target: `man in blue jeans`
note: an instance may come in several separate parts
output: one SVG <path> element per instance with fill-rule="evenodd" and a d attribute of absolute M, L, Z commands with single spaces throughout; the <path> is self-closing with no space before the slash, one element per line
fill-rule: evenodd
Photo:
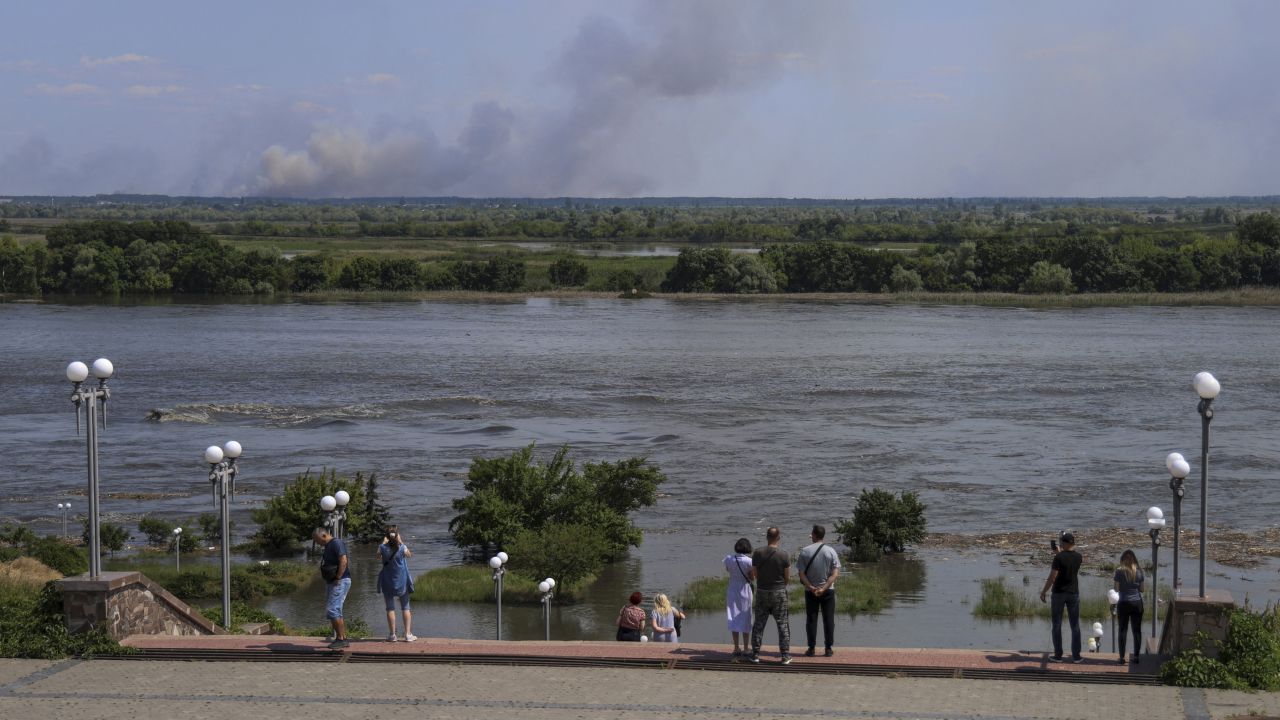
<path fill-rule="evenodd" d="M 1074 550 L 1075 538 L 1071 532 L 1063 532 L 1060 536 L 1061 550 L 1055 554 L 1052 563 L 1051 572 L 1040 594 L 1040 600 L 1046 603 L 1046 595 L 1052 590 L 1051 618 L 1054 653 L 1051 659 L 1056 662 L 1063 662 L 1063 654 L 1061 624 L 1063 609 L 1067 611 L 1072 639 L 1071 663 L 1083 663 L 1081 652 L 1081 633 L 1079 621 L 1079 595 L 1078 572 L 1082 562 L 1082 556 Z"/>
<path fill-rule="evenodd" d="M 335 639 L 327 646 L 332 649 L 342 649 L 349 645 L 346 634 L 345 623 L 343 617 L 343 606 L 351 585 L 347 547 L 342 540 L 335 538 L 324 528 L 314 530 L 313 537 L 323 548 L 322 559 L 322 566 L 337 566 L 336 580 L 330 582 L 326 581 L 326 616 L 330 621 L 333 628 Z"/>

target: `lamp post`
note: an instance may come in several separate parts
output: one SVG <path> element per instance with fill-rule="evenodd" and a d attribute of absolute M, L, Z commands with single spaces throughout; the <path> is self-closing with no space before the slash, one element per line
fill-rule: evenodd
<path fill-rule="evenodd" d="M 333 496 L 337 506 L 336 517 L 336 536 L 341 540 L 345 529 L 345 522 L 347 517 L 346 508 L 350 501 L 350 496 L 348 492 L 344 490 L 338 490 Z"/>
<path fill-rule="evenodd" d="M 553 578 L 549 577 L 539 583 L 538 590 L 542 593 L 541 600 L 543 605 L 544 615 L 545 639 L 550 641 L 550 603 L 554 593 L 553 591 L 556 583 Z"/>
<path fill-rule="evenodd" d="M 1101 640 L 1105 633 L 1103 625 L 1100 621 L 1093 623 L 1092 630 L 1092 649 L 1096 652 L 1101 652 Z"/>
<path fill-rule="evenodd" d="M 98 418 L 100 409 L 102 428 L 106 427 L 106 403 L 110 396 L 106 381 L 114 374 L 113 364 L 107 358 L 99 358 L 92 363 L 92 374 L 98 381 L 97 387 L 82 385 L 89 378 L 90 370 L 83 362 L 76 361 L 69 364 L 66 369 L 66 378 L 74 384 L 71 399 L 77 409 L 77 435 L 80 427 L 80 411 L 83 405 L 86 423 L 86 436 L 89 514 L 89 576 L 96 579 L 101 572 L 98 443 Z"/>
<path fill-rule="evenodd" d="M 242 452 L 242 446 L 237 441 L 229 441 L 221 448 L 215 445 L 209 446 L 204 453 L 204 459 L 210 465 L 209 476 L 215 499 L 219 504 L 221 517 L 220 534 L 222 581 L 222 607 L 224 628 L 231 628 L 230 551 L 231 538 L 230 534 L 229 501 L 235 490 L 235 478 L 238 472 L 237 461 Z"/>
<path fill-rule="evenodd" d="M 1202 419 L 1201 478 L 1200 536 L 1199 581 L 1199 596 L 1203 599 L 1206 595 L 1207 517 L 1207 482 L 1209 431 L 1210 423 L 1213 417 L 1212 402 L 1219 395 L 1221 388 L 1219 381 L 1209 372 L 1200 372 L 1193 378 L 1193 386 L 1201 399 L 1197 409 Z"/>
<path fill-rule="evenodd" d="M 175 571 L 180 573 L 180 555 L 181 535 L 184 530 L 180 527 L 175 527 L 173 531 L 175 548 Z"/>
<path fill-rule="evenodd" d="M 68 538 L 67 531 L 67 516 L 68 512 L 71 507 L 71 502 L 65 503 L 58 503 L 57 506 L 60 511 L 61 509 L 62 517 L 62 536 L 64 540 Z"/>
<path fill-rule="evenodd" d="M 335 497 L 331 495 L 326 495 L 321 498 L 319 503 L 322 511 L 326 513 L 324 521 L 324 525 L 334 537 L 337 537 L 337 521 L 336 512 L 337 502 Z"/>
<path fill-rule="evenodd" d="M 1107 594 L 1110 611 L 1112 630 L 1112 652 L 1116 652 L 1116 626 L 1117 606 L 1120 600 L 1120 596 L 1118 591 L 1113 588 L 1108 590 Z"/>
<path fill-rule="evenodd" d="M 1174 593 L 1175 597 L 1180 593 L 1181 579 L 1179 568 L 1180 544 L 1180 526 L 1181 506 L 1185 493 L 1184 482 L 1190 471 L 1190 466 L 1180 453 L 1175 452 L 1169 454 L 1166 459 L 1166 466 L 1170 473 L 1171 477 L 1169 485 L 1173 493 L 1173 506 L 1174 510 L 1173 527 L 1173 554 L 1172 569 Z"/>
<path fill-rule="evenodd" d="M 503 577 L 506 571 L 505 566 L 510 557 L 504 552 L 500 552 L 489 559 L 489 565 L 493 570 L 493 578 L 495 585 L 496 609 L 497 630 L 496 633 L 497 640 L 501 641 L 502 637 L 502 607 Z"/>
<path fill-rule="evenodd" d="M 1148 509 L 1146 514 L 1152 546 L 1152 588 L 1151 592 L 1152 626 L 1151 634 L 1153 641 L 1156 637 L 1156 630 L 1158 611 L 1158 549 L 1160 545 L 1160 531 L 1165 525 L 1163 512 L 1159 507 L 1153 506 Z"/>

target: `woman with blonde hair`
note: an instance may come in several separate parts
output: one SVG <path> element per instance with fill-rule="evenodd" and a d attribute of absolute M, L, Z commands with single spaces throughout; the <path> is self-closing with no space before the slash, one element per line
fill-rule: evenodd
<path fill-rule="evenodd" d="M 684 614 L 672 606 L 666 594 L 658 594 L 655 600 L 654 608 L 651 614 L 654 633 L 653 642 L 661 642 L 674 643 L 678 642 L 678 636 L 675 626 L 675 617 L 684 618 Z"/>
<path fill-rule="evenodd" d="M 1143 600 L 1143 593 L 1145 577 L 1133 550 L 1125 550 L 1121 555 L 1119 565 L 1114 574 L 1114 589 L 1120 593 L 1120 599 L 1117 605 L 1117 613 L 1119 620 L 1118 643 L 1119 654 L 1118 663 L 1125 664 L 1126 635 L 1131 623 L 1134 644 L 1133 651 L 1129 658 L 1131 663 L 1138 663 L 1140 658 L 1142 618 L 1144 613 Z"/>

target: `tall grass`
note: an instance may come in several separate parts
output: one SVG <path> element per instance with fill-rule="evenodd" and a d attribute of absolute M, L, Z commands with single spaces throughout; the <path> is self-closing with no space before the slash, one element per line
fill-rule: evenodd
<path fill-rule="evenodd" d="M 318 576 L 314 567 L 292 562 L 273 562 L 267 565 L 238 565 L 232 567 L 231 588 L 233 600 L 251 603 L 266 597 L 294 592 Z M 219 567 L 205 564 L 189 564 L 179 572 L 171 564 L 157 561 L 139 562 L 126 560 L 110 562 L 106 566 L 112 570 L 140 572 L 183 600 L 188 601 L 221 597 L 221 572 Z"/>
<path fill-rule="evenodd" d="M 878 613 L 888 605 L 890 594 L 886 580 L 871 572 L 841 574 L 836 586 L 836 611 L 853 615 Z M 729 582 L 727 577 L 702 577 L 692 580 L 672 601 L 683 610 L 718 610 L 725 607 L 725 596 Z M 802 586 L 794 585 L 789 588 L 789 601 L 792 607 L 804 607 L 804 590 Z"/>
<path fill-rule="evenodd" d="M 1024 590 L 1010 587 L 1004 578 L 988 578 L 981 580 L 981 598 L 972 611 L 974 616 L 988 619 L 1049 618 L 1051 614 L 1051 603 L 1041 603 L 1038 598 L 1027 594 Z M 1082 594 L 1080 604 L 1080 617 L 1082 622 L 1091 622 L 1108 618 L 1110 614 L 1110 607 L 1104 592 Z"/>

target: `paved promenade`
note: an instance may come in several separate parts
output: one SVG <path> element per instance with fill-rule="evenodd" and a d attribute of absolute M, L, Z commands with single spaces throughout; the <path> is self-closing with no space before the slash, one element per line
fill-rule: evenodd
<path fill-rule="evenodd" d="M 513 720 L 694 718 L 701 720 L 730 720 L 739 718 L 944 719 L 992 718 L 997 720 L 1144 717 L 1164 720 L 1280 716 L 1280 698 L 1274 695 L 1176 689 L 1171 687 L 1058 682 L 879 677 L 790 672 L 689 671 L 639 668 L 505 666 L 468 664 L 148 661 L 99 659 L 58 661 L 0 660 L 0 718 L 11 720 L 70 718 L 77 720 L 277 720 L 425 718 Z"/>

